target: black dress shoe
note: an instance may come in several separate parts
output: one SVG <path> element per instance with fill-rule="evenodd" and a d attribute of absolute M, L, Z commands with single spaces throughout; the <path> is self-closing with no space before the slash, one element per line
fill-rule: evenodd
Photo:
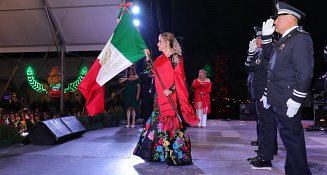
<path fill-rule="evenodd" d="M 259 146 L 259 141 L 257 140 L 255 141 L 251 141 L 251 145 L 254 146 Z"/>
<path fill-rule="evenodd" d="M 245 159 L 249 162 L 255 161 L 259 158 L 257 157 L 253 157 Z"/>
<path fill-rule="evenodd" d="M 269 169 L 271 170 L 272 165 L 271 161 L 269 161 L 261 160 L 259 157 L 257 160 L 250 162 L 250 164 L 253 170 L 254 169 Z"/>

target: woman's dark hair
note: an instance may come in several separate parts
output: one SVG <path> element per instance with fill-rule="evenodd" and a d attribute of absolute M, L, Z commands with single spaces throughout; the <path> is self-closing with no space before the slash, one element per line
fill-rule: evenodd
<path fill-rule="evenodd" d="M 132 75 L 136 75 L 136 72 L 134 67 L 128 67 L 127 70 L 127 77 L 131 76 L 130 75 L 130 70 L 134 71 L 133 72 Z"/>

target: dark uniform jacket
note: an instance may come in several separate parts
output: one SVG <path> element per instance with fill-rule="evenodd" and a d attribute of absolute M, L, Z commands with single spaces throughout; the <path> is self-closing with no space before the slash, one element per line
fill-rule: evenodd
<path fill-rule="evenodd" d="M 265 59 L 261 49 L 256 49 L 258 50 L 254 53 L 248 53 L 247 60 L 245 63 L 245 67 L 247 71 L 251 74 L 251 78 L 252 80 L 250 90 L 252 99 L 259 101 L 263 95 L 264 94 L 264 90 L 266 86 L 267 78 L 267 73 L 268 75 L 267 69 L 269 62 L 267 59 Z"/>
<path fill-rule="evenodd" d="M 268 74 L 266 94 L 267 96 L 268 104 L 274 105 L 276 106 L 287 107 L 286 103 L 289 98 L 299 103 L 302 103 L 308 93 L 313 73 L 314 60 L 313 55 L 313 45 L 312 40 L 308 33 L 297 27 L 280 39 L 272 46 L 272 42 L 266 42 L 269 41 L 269 36 L 263 36 L 263 46 L 265 53 L 263 54 L 271 55 L 270 60 L 268 67 Z M 270 38 L 271 41 L 271 35 Z"/>

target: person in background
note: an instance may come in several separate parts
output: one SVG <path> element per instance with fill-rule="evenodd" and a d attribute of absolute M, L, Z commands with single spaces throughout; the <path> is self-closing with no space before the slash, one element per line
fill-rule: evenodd
<path fill-rule="evenodd" d="M 168 31 L 159 35 L 158 49 L 163 53 L 155 60 L 152 70 L 155 78 L 156 95 L 155 96 L 154 109 L 141 134 L 138 142 L 134 150 L 133 154 L 150 161 L 161 162 L 167 163 L 169 165 L 187 165 L 192 164 L 191 147 L 191 143 L 190 136 L 186 128 L 186 123 L 187 123 L 194 127 L 199 121 L 199 120 L 190 104 L 188 89 L 185 82 L 185 76 L 183 62 L 183 58 L 181 54 L 181 49 L 174 35 Z M 149 59 L 149 51 L 145 50 L 146 57 Z"/>
<path fill-rule="evenodd" d="M 192 88 L 194 89 L 194 108 L 196 111 L 196 115 L 199 117 L 200 121 L 197 126 L 200 127 L 206 127 L 207 115 L 211 111 L 210 108 L 210 94 L 212 86 L 212 84 L 209 78 L 206 77 L 206 70 L 204 69 L 200 69 L 199 72 L 198 78 L 194 80 L 192 84 Z"/>
<path fill-rule="evenodd" d="M 253 72 L 249 71 L 248 66 L 251 64 L 252 60 L 251 61 L 252 56 L 256 53 L 257 45 L 256 47 L 257 38 L 253 38 L 250 42 L 249 45 L 248 56 L 245 62 L 245 70 L 247 74 L 246 84 L 247 86 L 247 98 L 251 100 L 250 101 L 251 103 L 249 104 L 251 108 L 255 109 L 255 102 L 251 92 L 252 86 Z M 259 119 L 256 112 L 254 113 L 253 114 L 254 118 L 256 121 L 256 139 L 251 141 L 250 144 L 253 146 L 258 146 L 259 144 Z M 251 49 L 253 50 L 250 50 Z"/>
<path fill-rule="evenodd" d="M 147 63 L 146 61 L 145 70 L 140 74 L 141 84 L 141 112 L 140 116 L 143 117 L 143 121 L 141 127 L 145 127 L 145 125 L 151 114 L 153 110 L 154 100 L 155 89 L 154 80 L 154 76 L 151 70 L 151 65 L 149 61 Z"/>
<path fill-rule="evenodd" d="M 0 124 L 5 124 L 5 114 L 3 108 L 0 107 Z"/>
<path fill-rule="evenodd" d="M 279 133 L 286 150 L 285 174 L 290 175 L 312 175 L 308 166 L 303 126 L 301 122 L 302 118 L 300 107 L 307 96 L 313 75 L 314 59 L 313 43 L 309 33 L 305 32 L 302 28 L 298 26 L 299 21 L 305 17 L 304 13 L 298 9 L 290 5 L 283 2 L 278 2 L 276 6 L 277 10 L 277 16 L 275 20 L 269 19 L 263 23 L 262 30 L 262 37 L 264 54 L 271 58 L 268 67 L 267 85 L 264 94 L 261 99 L 265 108 L 273 110 L 274 116 L 278 124 Z M 272 33 L 275 31 L 282 35 L 280 39 L 274 44 L 270 43 L 264 44 L 268 40 L 272 39 Z"/>
<path fill-rule="evenodd" d="M 44 121 L 50 119 L 50 117 L 47 112 L 43 112 L 42 117 L 41 115 L 41 120 Z"/>
<path fill-rule="evenodd" d="M 137 107 L 138 107 L 138 103 L 140 95 L 140 83 L 139 78 L 136 74 L 135 68 L 132 66 L 128 68 L 127 69 L 127 77 L 124 77 L 119 79 L 119 83 L 124 83 L 125 88 L 124 91 L 124 100 L 126 111 L 127 122 L 126 127 L 130 127 L 134 128 L 136 123 L 135 123 Z M 130 123 L 130 118 L 132 115 L 132 123 Z"/>
<path fill-rule="evenodd" d="M 252 77 L 252 81 L 250 89 L 251 98 L 254 104 L 256 111 L 257 117 L 257 135 L 258 141 L 255 145 L 253 140 L 250 144 L 254 146 L 259 146 L 257 152 L 257 156 L 252 158 L 247 159 L 250 163 L 254 169 L 269 169 L 272 165 L 271 160 L 273 160 L 273 156 L 277 154 L 277 128 L 275 120 L 273 113 L 270 109 L 265 109 L 262 102 L 260 100 L 264 93 L 267 81 L 269 58 L 264 58 L 263 49 L 262 50 L 261 37 L 262 31 L 261 27 L 256 26 L 254 29 L 256 33 L 256 37 L 249 42 L 248 55 L 245 62 L 245 67 L 246 69 Z"/>

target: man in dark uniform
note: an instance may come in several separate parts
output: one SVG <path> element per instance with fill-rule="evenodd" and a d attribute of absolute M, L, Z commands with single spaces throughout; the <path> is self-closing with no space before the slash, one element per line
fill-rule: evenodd
<path fill-rule="evenodd" d="M 253 58 L 259 54 L 261 50 L 261 41 L 260 37 L 261 33 L 261 28 L 259 27 L 255 27 L 254 29 L 256 32 L 256 38 L 252 39 L 249 43 L 248 55 L 245 62 L 245 69 L 248 74 L 247 81 L 248 93 L 249 97 L 251 100 L 251 106 L 252 104 L 255 109 L 255 100 L 254 93 L 253 84 L 252 84 L 254 76 L 254 72 L 252 70 L 255 64 L 253 64 L 255 58 Z M 256 112 L 255 114 L 256 124 L 256 132 L 257 136 L 256 140 L 251 141 L 251 145 L 254 146 L 258 146 L 259 144 L 259 134 L 260 136 L 259 123 L 260 121 L 258 116 Z M 257 41 L 259 45 L 258 47 L 257 45 Z"/>
<path fill-rule="evenodd" d="M 258 56 L 261 52 L 261 27 L 259 27 L 255 26 L 254 29 L 256 33 L 256 34 L 255 38 L 250 41 L 249 44 L 248 55 L 245 62 L 245 69 L 248 74 L 247 82 L 249 97 L 250 95 L 251 102 L 253 105 L 255 109 L 256 107 L 256 96 L 261 93 L 256 90 L 256 89 L 261 88 L 252 84 L 258 84 L 258 78 L 255 74 L 255 72 L 254 72 L 257 68 L 258 63 L 256 65 L 255 61 L 258 57 Z M 260 132 L 259 127 L 260 119 L 258 115 L 257 114 L 257 109 L 255 114 L 256 120 L 256 125 L 257 139 L 253 141 L 251 141 L 251 145 L 254 146 L 259 146 L 259 138 Z M 260 99 L 262 95 L 258 98 Z M 253 80 L 256 78 L 257 80 Z M 265 87 L 265 82 L 264 85 Z"/>
<path fill-rule="evenodd" d="M 153 110 L 154 102 L 155 87 L 154 82 L 154 76 L 151 70 L 150 72 L 151 66 L 150 62 L 146 62 L 145 69 L 140 75 L 141 83 L 141 117 L 143 117 L 143 121 L 141 127 L 145 127 L 145 125 Z"/>
<path fill-rule="evenodd" d="M 279 2 L 276 6 L 278 12 L 276 20 L 269 19 L 263 23 L 262 32 L 263 47 L 264 53 L 271 56 L 268 67 L 267 88 L 264 95 L 261 99 L 265 108 L 272 108 L 278 125 L 280 135 L 287 152 L 285 164 L 285 175 L 312 175 L 307 163 L 307 159 L 303 127 L 301 123 L 301 114 L 299 111 L 300 107 L 308 93 L 313 73 L 314 62 L 313 53 L 313 45 L 312 40 L 309 34 L 301 29 L 298 25 L 299 20 L 306 16 L 303 12 L 283 2 Z M 275 31 L 283 36 L 274 44 L 263 44 L 267 41 L 271 39 L 271 34 Z"/>
<path fill-rule="evenodd" d="M 261 47 L 261 34 L 262 32 L 260 27 L 253 27 L 256 32 L 256 38 L 250 41 L 247 59 L 245 65 L 248 70 L 252 75 L 251 94 L 252 99 L 254 100 L 256 111 L 258 118 L 257 127 L 257 131 L 259 140 L 259 144 L 258 153 L 257 157 L 247 159 L 250 163 L 254 169 L 268 169 L 272 166 L 271 161 L 273 158 L 274 154 L 277 154 L 277 129 L 273 113 L 270 109 L 263 108 L 263 104 L 260 100 L 264 93 L 267 81 L 267 70 L 269 62 L 269 58 L 264 58 L 263 51 Z"/>

